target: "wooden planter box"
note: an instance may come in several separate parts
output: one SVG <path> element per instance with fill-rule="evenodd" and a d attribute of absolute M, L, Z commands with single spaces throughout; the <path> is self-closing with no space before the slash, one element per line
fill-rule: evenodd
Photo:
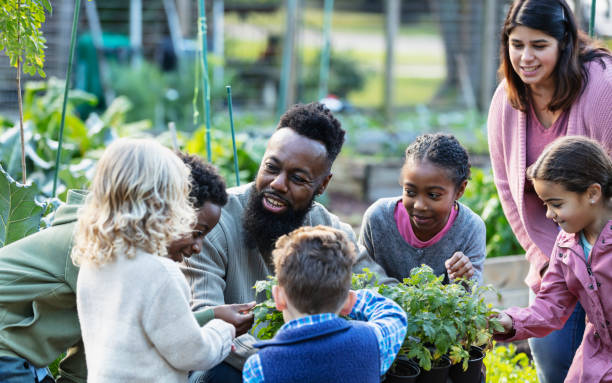
<path fill-rule="evenodd" d="M 527 275 L 529 268 L 529 264 L 523 255 L 513 255 L 486 259 L 484 264 L 483 275 L 484 284 L 492 284 L 500 294 L 500 298 L 495 294 L 487 294 L 486 297 L 487 302 L 492 303 L 494 307 L 503 309 L 512 306 L 517 306 L 526 307 L 529 302 L 529 289 L 523 280 Z"/>

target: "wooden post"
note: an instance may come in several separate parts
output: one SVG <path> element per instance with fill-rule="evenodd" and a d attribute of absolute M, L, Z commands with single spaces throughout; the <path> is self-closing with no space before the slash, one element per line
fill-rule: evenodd
<path fill-rule="evenodd" d="M 400 4 L 400 0 L 387 0 L 386 7 L 386 44 L 385 67 L 384 100 L 384 111 L 386 120 L 391 122 L 392 118 L 394 99 L 394 46 L 400 22 L 400 13 L 401 9 Z"/>
<path fill-rule="evenodd" d="M 487 111 L 489 107 L 490 102 L 495 86 L 495 72 L 497 51 L 496 50 L 498 38 L 495 30 L 497 26 L 497 13 L 496 0 L 485 0 L 485 12 L 484 23 L 482 57 L 482 71 L 480 95 L 480 105 L 481 111 Z"/>
<path fill-rule="evenodd" d="M 334 0 L 325 0 L 324 9 L 323 39 L 323 46 L 321 52 L 318 98 L 320 100 L 327 96 L 328 92 L 328 82 L 331 50 L 330 46 L 331 34 L 331 25 Z"/>
<path fill-rule="evenodd" d="M 213 3 L 213 52 L 217 59 L 218 64 L 213 68 L 213 83 L 217 86 L 224 84 L 224 64 L 223 60 L 224 56 L 224 0 L 214 0 Z"/>
<path fill-rule="evenodd" d="M 277 117 L 283 114 L 287 107 L 294 98 L 292 88 L 292 81 L 294 69 L 294 64 L 295 60 L 294 49 L 296 37 L 297 11 L 297 0 L 287 0 L 286 5 L 286 30 L 283 48 L 282 66 L 281 70 L 280 89 L 280 94 L 277 107 Z"/>
<path fill-rule="evenodd" d="M 130 44 L 132 52 L 132 66 L 140 66 L 142 59 L 142 0 L 130 0 Z"/>
<path fill-rule="evenodd" d="M 193 15 L 193 0 L 177 0 L 177 8 L 178 14 L 180 21 L 182 36 L 190 36 L 192 31 L 190 27 L 192 25 Z"/>
<path fill-rule="evenodd" d="M 589 35 L 592 39 L 593 38 L 595 33 L 595 26 L 596 6 L 596 0 L 591 0 L 591 9 L 589 27 Z"/>
<path fill-rule="evenodd" d="M 163 0 L 163 4 L 168 24 L 168 27 L 173 47 L 173 52 L 180 61 L 181 57 L 183 52 L 183 38 L 181 28 L 181 23 L 176 6 L 174 0 Z"/>

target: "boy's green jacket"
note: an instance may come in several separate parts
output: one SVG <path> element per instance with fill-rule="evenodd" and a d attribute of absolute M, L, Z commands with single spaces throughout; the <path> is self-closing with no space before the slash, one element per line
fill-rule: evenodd
<path fill-rule="evenodd" d="M 77 210 L 85 201 L 85 193 L 70 190 L 68 194 L 67 203 L 59 208 L 50 227 L 6 246 L 0 249 L 0 356 L 17 356 L 27 360 L 37 367 L 49 366 L 62 352 L 68 353 L 60 364 L 58 383 L 76 382 L 85 383 L 87 374 L 75 297 L 78 268 L 73 265 L 70 255 L 73 234 L 77 218 Z M 203 324 L 212 318 L 212 309 L 195 315 L 199 323 Z"/>

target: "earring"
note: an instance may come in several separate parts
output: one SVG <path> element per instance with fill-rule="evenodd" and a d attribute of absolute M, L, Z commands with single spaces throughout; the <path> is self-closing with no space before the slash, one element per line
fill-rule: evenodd
<path fill-rule="evenodd" d="M 596 202 L 594 200 L 590 200 L 590 204 L 594 204 Z"/>

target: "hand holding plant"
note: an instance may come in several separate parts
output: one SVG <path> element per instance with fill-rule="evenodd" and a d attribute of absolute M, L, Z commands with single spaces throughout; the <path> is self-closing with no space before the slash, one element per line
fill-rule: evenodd
<path fill-rule="evenodd" d="M 513 329 L 513 323 L 512 319 L 509 315 L 502 311 L 497 311 L 496 314 L 492 319 L 497 320 L 502 328 L 503 329 L 496 329 L 493 334 L 506 334 L 510 333 Z"/>
<path fill-rule="evenodd" d="M 255 305 L 255 301 L 250 303 L 240 304 L 233 304 L 216 306 L 213 310 L 215 318 L 224 320 L 224 321 L 233 325 L 236 330 L 236 336 L 239 336 L 247 332 L 252 326 L 254 319 L 254 314 L 248 311 L 253 309 Z"/>
<path fill-rule="evenodd" d="M 469 258 L 462 252 L 455 252 L 452 257 L 445 261 L 445 265 L 449 278 L 453 280 L 460 278 L 470 279 L 474 274 L 474 269 L 472 264 Z"/>

